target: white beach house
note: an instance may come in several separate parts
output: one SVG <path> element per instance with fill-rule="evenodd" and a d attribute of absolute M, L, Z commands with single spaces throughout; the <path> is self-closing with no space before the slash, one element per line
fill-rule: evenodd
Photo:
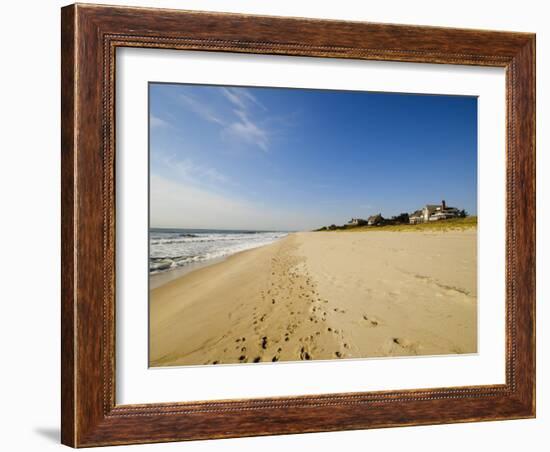
<path fill-rule="evenodd" d="M 441 205 L 435 205 L 427 204 L 423 209 L 415 211 L 414 213 L 409 216 L 409 223 L 412 224 L 424 223 L 430 221 L 436 221 L 444 219 L 455 218 L 460 216 L 460 210 L 454 207 L 447 206 L 445 200 L 442 200 Z"/>

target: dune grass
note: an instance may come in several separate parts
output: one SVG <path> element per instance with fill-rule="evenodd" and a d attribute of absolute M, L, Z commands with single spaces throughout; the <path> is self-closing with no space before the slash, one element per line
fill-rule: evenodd
<path fill-rule="evenodd" d="M 331 232 L 337 232 L 341 231 L 350 232 L 365 232 L 386 231 L 403 232 L 408 231 L 412 232 L 417 231 L 448 231 L 472 229 L 477 227 L 477 216 L 469 216 L 467 217 L 436 221 L 412 225 L 413 224 L 382 225 L 384 226 L 352 226 L 348 225 L 342 229 L 338 229 Z"/>

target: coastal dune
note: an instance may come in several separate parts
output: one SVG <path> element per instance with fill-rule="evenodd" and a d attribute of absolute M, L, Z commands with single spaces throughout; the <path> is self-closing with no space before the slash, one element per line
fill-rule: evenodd
<path fill-rule="evenodd" d="M 152 290 L 150 294 L 150 366 L 220 364 L 471 353 L 477 352 L 476 229 L 462 231 L 390 232 L 308 232 L 291 234 L 272 244 L 236 254 L 221 262 L 196 270 Z"/>

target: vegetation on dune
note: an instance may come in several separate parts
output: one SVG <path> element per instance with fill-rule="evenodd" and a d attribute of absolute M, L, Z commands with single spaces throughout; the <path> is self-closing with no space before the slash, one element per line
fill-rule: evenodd
<path fill-rule="evenodd" d="M 404 223 L 398 224 L 389 224 L 374 226 L 370 226 L 360 225 L 362 226 L 348 225 L 338 226 L 332 225 L 331 229 L 323 228 L 319 229 L 318 231 L 334 231 L 359 232 L 382 231 L 393 231 L 397 232 L 412 231 L 441 231 L 464 230 L 477 227 L 477 216 L 469 216 L 462 218 L 456 218 L 416 224 L 408 224 Z"/>

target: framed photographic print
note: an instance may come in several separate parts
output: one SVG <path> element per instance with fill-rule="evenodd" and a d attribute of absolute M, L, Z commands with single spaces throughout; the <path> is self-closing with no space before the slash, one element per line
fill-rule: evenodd
<path fill-rule="evenodd" d="M 77 447 L 535 417 L 535 38 L 533 34 L 75 4 L 62 9 L 62 443 Z"/>

